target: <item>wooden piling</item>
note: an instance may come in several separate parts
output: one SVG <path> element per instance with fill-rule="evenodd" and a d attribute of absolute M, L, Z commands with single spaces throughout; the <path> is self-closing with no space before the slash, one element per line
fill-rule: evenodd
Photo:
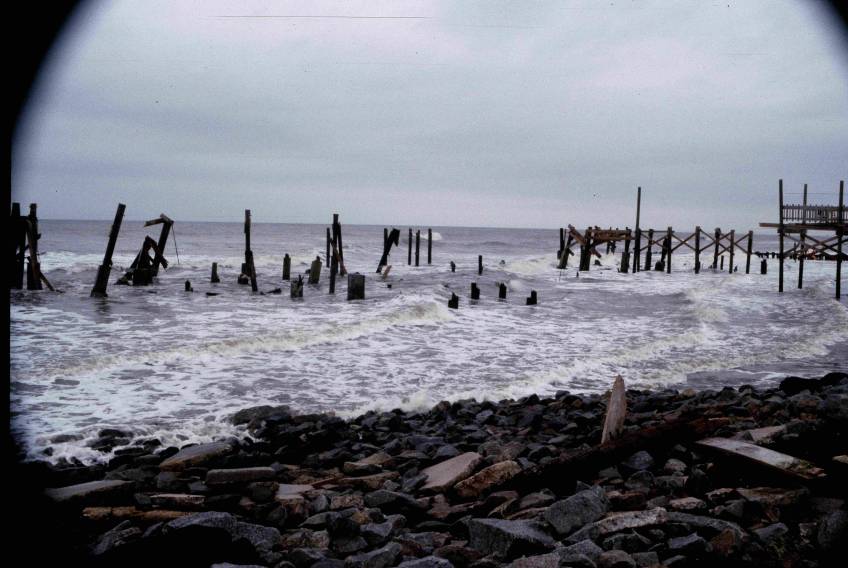
<path fill-rule="evenodd" d="M 415 266 L 417 267 L 419 266 L 420 248 L 420 230 L 416 230 L 415 241 Z"/>
<path fill-rule="evenodd" d="M 622 258 L 620 270 L 623 273 L 627 273 L 629 270 L 630 256 L 630 244 L 631 232 L 629 228 L 626 228 L 625 250 L 622 255 Z"/>
<path fill-rule="evenodd" d="M 720 228 L 716 228 L 714 234 L 714 259 L 712 267 L 715 270 L 718 266 L 719 249 L 721 237 L 721 232 Z"/>
<path fill-rule="evenodd" d="M 219 283 L 220 281 L 218 274 L 218 263 L 213 261 L 212 268 L 210 282 L 213 283 Z"/>
<path fill-rule="evenodd" d="M 730 232 L 730 240 L 729 261 L 729 265 L 728 269 L 729 269 L 728 273 L 732 274 L 734 270 L 734 265 L 735 241 L 735 230 L 732 229 Z"/>
<path fill-rule="evenodd" d="M 388 240 L 388 228 L 386 227 L 384 227 L 383 238 L 383 248 L 385 249 L 386 244 Z"/>
<path fill-rule="evenodd" d="M 331 244 L 332 240 L 331 235 L 331 231 L 330 227 L 326 227 L 326 249 L 325 262 L 329 267 L 331 256 Z"/>
<path fill-rule="evenodd" d="M 696 225 L 695 240 L 695 265 L 694 270 L 696 274 L 700 274 L 700 237 L 701 227 Z"/>
<path fill-rule="evenodd" d="M 667 249 L 667 256 L 666 273 L 671 273 L 672 260 L 673 244 L 673 231 L 672 227 L 667 227 L 667 235 L 666 239 L 667 243 L 666 247 Z"/>
<path fill-rule="evenodd" d="M 250 280 L 251 287 L 253 292 L 258 291 L 254 261 L 251 245 L 251 211 L 246 208 L 245 213 L 244 229 L 245 237 L 245 267 L 247 272 L 243 271 Z"/>
<path fill-rule="evenodd" d="M 41 275 L 38 248 L 39 232 L 38 234 L 37 204 L 34 203 L 30 205 L 30 210 L 27 222 L 27 237 L 29 248 L 29 262 L 27 272 L 27 290 L 42 290 L 41 279 Z"/>
<path fill-rule="evenodd" d="M 454 293 L 452 293 L 450 298 L 448 302 L 448 307 L 451 309 L 458 309 L 458 307 L 459 297 Z"/>
<path fill-rule="evenodd" d="M 559 230 L 559 247 L 558 260 L 563 252 L 564 252 L 565 248 L 565 243 L 564 228 L 561 227 Z"/>
<path fill-rule="evenodd" d="M 309 276 L 308 281 L 309 284 L 319 284 L 320 276 L 322 265 L 320 257 L 316 257 L 316 259 L 311 263 Z"/>
<path fill-rule="evenodd" d="M 388 259 L 390 251 L 392 245 L 399 245 L 400 231 L 394 227 L 386 238 L 384 242 L 383 252 L 377 268 L 376 273 L 381 273 L 384 266 L 388 265 Z"/>
<path fill-rule="evenodd" d="M 779 226 L 778 230 L 779 236 L 779 293 L 784 292 L 784 234 L 783 211 L 783 180 L 779 179 Z"/>
<path fill-rule="evenodd" d="M 290 280 L 291 263 L 291 259 L 288 253 L 286 253 L 283 260 L 282 276 L 282 280 Z"/>
<path fill-rule="evenodd" d="M 451 272 L 454 273 L 455 273 L 456 267 L 455 263 L 456 262 L 452 261 L 450 263 Z"/>
<path fill-rule="evenodd" d="M 363 300 L 365 297 L 365 276 L 358 273 L 348 274 L 347 299 L 348 301 L 355 300 Z"/>
<path fill-rule="evenodd" d="M 333 294 L 335 293 L 335 289 L 336 275 L 338 271 L 338 262 L 337 258 L 334 254 L 331 255 L 329 275 L 329 286 L 328 293 Z"/>
<path fill-rule="evenodd" d="M 193 289 L 189 280 L 186 280 L 184 284 L 185 290 L 187 292 L 193 292 Z"/>
<path fill-rule="evenodd" d="M 427 259 L 427 264 L 431 266 L 432 258 L 432 244 L 433 238 L 432 233 L 432 229 L 428 227 L 428 236 Z"/>
<path fill-rule="evenodd" d="M 721 255 L 720 258 L 720 265 L 719 270 L 722 271 L 723 271 L 724 265 L 724 255 Z"/>
<path fill-rule="evenodd" d="M 637 186 L 637 206 L 636 215 L 635 234 L 636 238 L 634 252 L 633 273 L 638 272 L 640 269 L 641 235 L 640 221 L 641 203 L 641 186 Z"/>
<path fill-rule="evenodd" d="M 650 271 L 652 270 L 652 266 L 651 262 L 652 258 L 652 248 L 654 240 L 654 230 L 649 228 L 648 235 L 648 242 L 645 257 L 645 270 Z"/>
<path fill-rule="evenodd" d="M 761 261 L 760 272 L 761 276 L 767 274 L 767 261 L 764 257 Z"/>
<path fill-rule="evenodd" d="M 338 257 L 338 262 L 337 269 L 341 276 L 345 276 L 347 273 L 344 261 L 344 251 L 341 225 L 338 220 L 339 216 L 338 214 L 333 214 L 333 220 L 335 228 L 335 237 L 334 241 L 336 250 L 335 253 Z"/>
<path fill-rule="evenodd" d="M 476 283 L 472 282 L 471 285 L 471 296 L 470 296 L 472 300 L 478 300 L 480 295 L 480 290 Z"/>
<path fill-rule="evenodd" d="M 409 228 L 408 233 L 408 265 L 410 265 L 411 267 L 412 261 L 412 249 L 413 237 L 413 233 L 411 228 Z"/>
<path fill-rule="evenodd" d="M 749 229 L 747 237 L 746 260 L 746 274 L 750 274 L 750 268 L 752 249 L 753 235 L 753 231 Z"/>
<path fill-rule="evenodd" d="M 160 234 L 156 249 L 157 249 L 151 269 L 153 277 L 158 276 L 159 267 L 168 264 L 165 262 L 164 255 L 165 249 L 173 223 L 173 221 L 164 214 L 160 214 L 159 218 L 146 222 L 144 226 L 148 226 L 161 223 L 163 225 Z"/>
<path fill-rule="evenodd" d="M 96 281 L 90 295 L 93 297 L 107 297 L 106 291 L 109 277 L 112 265 L 112 257 L 125 210 L 125 204 L 119 204 L 117 210 L 110 232 L 110 234 L 103 262 L 98 269 Z"/>
<path fill-rule="evenodd" d="M 499 299 L 505 300 L 507 297 L 507 287 L 505 283 L 500 283 L 499 286 Z"/>
<path fill-rule="evenodd" d="M 483 259 L 482 255 L 478 255 L 478 275 L 482 275 L 483 269 Z"/>
<path fill-rule="evenodd" d="M 844 180 L 840 180 L 839 199 L 838 222 L 839 227 L 836 232 L 837 238 L 837 255 L 836 278 L 836 287 L 835 296 L 838 301 L 841 296 L 841 277 L 842 259 L 843 255 L 842 250 L 842 244 L 844 233 L 843 227 L 846 221 L 844 203 Z"/>
<path fill-rule="evenodd" d="M 531 290 L 530 296 L 526 299 L 526 305 L 536 305 L 537 303 L 537 293 L 535 290 Z"/>
<path fill-rule="evenodd" d="M 802 289 L 803 287 L 803 278 L 805 254 L 806 252 L 805 241 L 806 231 L 801 230 L 799 234 L 799 244 L 798 248 L 799 252 L 798 281 L 797 288 Z M 806 212 L 808 189 L 808 184 L 804 183 L 803 195 L 802 224 L 806 224 Z"/>

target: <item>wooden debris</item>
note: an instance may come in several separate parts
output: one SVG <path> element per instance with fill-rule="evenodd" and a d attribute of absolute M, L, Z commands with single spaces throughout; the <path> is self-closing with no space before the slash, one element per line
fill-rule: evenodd
<path fill-rule="evenodd" d="M 611 439 L 618 436 L 623 428 L 627 409 L 626 405 L 625 388 L 623 378 L 619 375 L 615 379 L 608 403 L 602 435 L 601 444 L 605 444 Z"/>
<path fill-rule="evenodd" d="M 806 480 L 811 480 L 824 478 L 825 474 L 823 470 L 804 460 L 765 448 L 743 441 L 725 438 L 708 438 L 695 442 L 700 447 L 715 450 L 723 454 L 741 458 L 749 462 L 786 473 L 792 476 Z"/>
<path fill-rule="evenodd" d="M 361 300 L 365 298 L 365 276 L 358 273 L 353 274 L 348 274 L 347 299 L 348 301 L 355 300 Z"/>
<path fill-rule="evenodd" d="M 450 298 L 448 302 L 448 307 L 452 309 L 458 309 L 459 297 L 454 293 L 452 293 Z"/>
<path fill-rule="evenodd" d="M 303 278 L 300 274 L 296 280 L 291 280 L 290 291 L 290 297 L 294 299 L 295 298 L 303 298 Z"/>
<path fill-rule="evenodd" d="M 387 265 L 390 251 L 392 244 L 398 247 L 400 231 L 394 227 L 390 233 L 385 236 L 384 241 L 384 249 L 376 271 L 378 273 L 382 272 L 383 267 Z M 411 239 L 410 241 L 410 256 L 411 254 Z M 410 237 L 411 235 L 411 228 L 410 230 Z"/>

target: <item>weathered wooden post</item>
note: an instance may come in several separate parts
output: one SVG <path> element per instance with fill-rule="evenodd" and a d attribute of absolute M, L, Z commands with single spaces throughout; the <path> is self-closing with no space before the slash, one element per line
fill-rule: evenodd
<path fill-rule="evenodd" d="M 27 272 L 27 290 L 42 290 L 40 265 L 38 255 L 38 242 L 39 236 L 38 231 L 37 208 L 37 204 L 32 203 L 27 221 L 27 232 L 29 248 L 29 260 Z"/>
<path fill-rule="evenodd" d="M 448 302 L 448 307 L 452 309 L 458 309 L 458 307 L 459 297 L 454 293 L 452 293 L 450 298 Z"/>
<path fill-rule="evenodd" d="M 784 290 L 784 234 L 783 211 L 783 180 L 779 179 L 779 226 L 778 230 L 779 236 L 779 291 L 781 294 Z"/>
<path fill-rule="evenodd" d="M 565 245 L 564 228 L 560 227 L 562 228 L 559 228 L 559 251 L 557 256 L 558 260 L 560 259 L 561 255 L 565 249 Z"/>
<path fill-rule="evenodd" d="M 471 285 L 471 299 L 474 300 L 478 300 L 480 295 L 480 290 L 477 285 L 476 283 L 472 282 Z"/>
<path fill-rule="evenodd" d="M 723 271 L 724 265 L 724 257 L 723 253 L 720 257 L 720 266 L 719 270 L 722 271 Z"/>
<path fill-rule="evenodd" d="M 311 263 L 309 276 L 308 281 L 309 284 L 318 284 L 319 282 L 322 265 L 320 258 L 316 256 L 316 259 Z"/>
<path fill-rule="evenodd" d="M 335 289 L 336 275 L 338 271 L 338 262 L 337 257 L 332 253 L 330 259 L 329 282 L 329 286 L 328 293 L 333 294 L 335 293 Z"/>
<path fill-rule="evenodd" d="M 536 305 L 537 303 L 537 293 L 535 290 L 531 290 L 530 296 L 526 299 L 526 305 Z"/>
<path fill-rule="evenodd" d="M 622 258 L 620 270 L 623 273 L 627 273 L 629 269 L 630 257 L 630 244 L 631 232 L 629 228 L 626 228 L 625 249 L 622 255 Z"/>
<path fill-rule="evenodd" d="M 291 259 L 288 253 L 286 253 L 283 260 L 282 276 L 282 280 L 290 280 Z"/>
<path fill-rule="evenodd" d="M 108 243 L 103 262 L 98 269 L 96 281 L 90 295 L 93 297 L 107 297 L 106 289 L 112 265 L 112 257 L 126 206 L 119 203 L 116 214 L 111 229 Z"/>
<path fill-rule="evenodd" d="M 303 279 L 302 275 L 298 275 L 297 280 L 291 280 L 290 289 L 290 296 L 292 299 L 301 298 L 303 297 Z"/>
<path fill-rule="evenodd" d="M 761 275 L 763 275 L 767 274 L 767 259 L 763 258 L 761 261 L 760 271 Z"/>
<path fill-rule="evenodd" d="M 645 257 L 645 270 L 650 271 L 652 268 L 651 259 L 652 261 L 652 248 L 654 241 L 654 230 L 649 228 L 648 235 L 648 240 Z"/>
<path fill-rule="evenodd" d="M 559 259 L 558 269 L 563 269 L 567 267 L 568 259 L 571 253 L 570 249 L 573 238 L 571 231 L 569 230 L 567 242 L 564 245 L 561 253 Z"/>
<path fill-rule="evenodd" d="M 433 242 L 432 229 L 428 227 L 428 239 L 427 260 L 427 264 L 431 266 L 432 256 L 432 240 Z"/>
<path fill-rule="evenodd" d="M 383 248 L 385 249 L 386 242 L 388 241 L 388 228 L 386 227 L 384 227 L 383 238 Z"/>
<path fill-rule="evenodd" d="M 746 263 L 746 274 L 750 274 L 750 266 L 752 250 L 753 232 L 752 230 L 749 230 L 747 237 Z"/>
<path fill-rule="evenodd" d="M 342 234 L 342 227 L 338 220 L 339 214 L 333 214 L 334 232 L 335 235 L 334 242 L 336 250 L 334 254 L 337 254 L 338 258 L 338 262 L 337 269 L 342 277 L 347 274 L 346 268 L 344 262 L 344 254 Z"/>
<path fill-rule="evenodd" d="M 419 266 L 420 248 L 420 230 L 416 230 L 415 241 L 415 266 L 417 267 Z"/>
<path fill-rule="evenodd" d="M 12 204 L 10 223 L 13 231 L 12 262 L 12 273 L 9 282 L 10 288 L 17 289 L 22 289 L 23 285 L 25 264 L 26 234 L 26 225 L 25 221 L 21 216 L 20 204 L 16 202 Z"/>
<path fill-rule="evenodd" d="M 248 209 L 245 210 L 245 217 L 244 228 L 246 248 L 245 249 L 245 262 L 242 272 L 248 276 L 250 280 L 251 287 L 254 292 L 258 291 L 253 255 L 250 242 L 251 224 L 251 211 Z"/>
<path fill-rule="evenodd" d="M 636 238 L 634 253 L 634 260 L 632 269 L 634 273 L 639 271 L 640 267 L 641 239 L 640 217 L 641 203 L 641 186 L 637 186 L 637 206 L 635 232 Z"/>
<path fill-rule="evenodd" d="M 797 286 L 799 290 L 803 288 L 803 278 L 805 254 L 806 252 L 805 241 L 806 231 L 801 229 L 798 251 L 799 250 L 798 282 Z M 801 224 L 806 226 L 806 216 L 808 184 L 804 183 Z"/>
<path fill-rule="evenodd" d="M 478 275 L 482 275 L 483 269 L 483 259 L 482 255 L 478 255 Z"/>
<path fill-rule="evenodd" d="M 503 300 L 507 298 L 507 287 L 505 283 L 500 283 L 499 286 L 499 299 Z"/>
<path fill-rule="evenodd" d="M 838 301 L 841 296 L 841 277 L 842 259 L 843 255 L 842 250 L 842 244 L 845 233 L 843 228 L 846 222 L 844 202 L 844 180 L 840 180 L 838 219 L 838 227 L 836 232 L 837 238 L 837 255 L 836 278 L 836 287 L 835 296 Z"/>
<path fill-rule="evenodd" d="M 193 292 L 193 289 L 189 280 L 186 280 L 184 285 L 186 293 L 187 292 Z"/>
<path fill-rule="evenodd" d="M 412 255 L 413 237 L 413 233 L 411 228 L 409 228 L 408 233 L 408 265 L 410 265 L 411 267 L 412 261 Z"/>
<path fill-rule="evenodd" d="M 217 262 L 213 262 L 212 266 L 211 279 L 210 278 L 211 283 L 219 283 L 220 281 L 218 274 L 218 264 Z"/>
<path fill-rule="evenodd" d="M 355 300 L 361 300 L 365 298 L 365 276 L 358 273 L 348 274 L 347 301 Z"/>
<path fill-rule="evenodd" d="M 455 273 L 456 266 L 454 261 L 451 261 L 450 264 L 451 272 L 454 273 Z"/>
<path fill-rule="evenodd" d="M 673 232 L 672 227 L 668 227 L 666 241 L 667 239 L 667 259 L 666 272 L 670 274 L 671 272 L 672 257 L 673 247 Z"/>
<path fill-rule="evenodd" d="M 329 267 L 331 255 L 331 231 L 330 227 L 326 227 L 326 247 L 325 262 Z"/>
<path fill-rule="evenodd" d="M 151 269 L 153 277 L 158 276 L 159 267 L 164 264 L 164 253 L 167 241 L 174 221 L 172 220 L 164 214 L 160 214 L 159 218 L 158 218 L 145 222 L 145 227 L 162 223 L 162 227 L 157 245 L 153 263 Z"/>
<path fill-rule="evenodd" d="M 714 234 L 714 261 L 712 267 L 715 270 L 718 266 L 719 249 L 721 238 L 721 232 L 720 228 L 716 228 Z"/>
<path fill-rule="evenodd" d="M 700 237 L 701 227 L 696 225 L 695 238 L 695 266 L 694 270 L 697 275 L 700 271 L 700 251 L 701 253 L 700 244 Z"/>
<path fill-rule="evenodd" d="M 729 263 L 729 274 L 732 274 L 734 270 L 734 257 L 736 245 L 735 238 L 735 229 L 730 230 L 730 240 Z"/>

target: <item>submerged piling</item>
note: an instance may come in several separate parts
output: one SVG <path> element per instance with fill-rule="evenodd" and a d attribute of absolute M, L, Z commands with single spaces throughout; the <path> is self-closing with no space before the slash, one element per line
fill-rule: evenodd
<path fill-rule="evenodd" d="M 365 276 L 358 273 L 348 274 L 347 299 L 348 301 L 355 300 L 361 300 L 365 298 Z"/>
<path fill-rule="evenodd" d="M 220 279 L 218 275 L 218 263 L 213 261 L 212 268 L 210 282 L 213 283 L 219 283 Z"/>
<path fill-rule="evenodd" d="M 535 290 L 531 290 L 530 296 L 526 299 L 526 305 L 536 305 L 537 303 L 537 293 Z"/>
<path fill-rule="evenodd" d="M 291 259 L 288 253 L 286 253 L 283 260 L 282 276 L 282 280 L 290 280 L 291 263 Z"/>
<path fill-rule="evenodd" d="M 448 307 L 452 309 L 458 309 L 459 297 L 454 293 L 452 293 L 450 298 L 448 302 Z"/>
<path fill-rule="evenodd" d="M 125 208 L 125 204 L 119 204 L 117 210 L 110 232 L 109 239 L 103 262 L 98 269 L 96 281 L 90 295 L 93 297 L 107 297 L 106 289 L 112 265 L 112 257 L 124 214 Z"/>
<path fill-rule="evenodd" d="M 480 290 L 476 283 L 472 282 L 471 285 L 471 299 L 474 300 L 478 300 L 480 296 Z"/>
<path fill-rule="evenodd" d="M 499 286 L 499 299 L 503 300 L 507 298 L 507 287 L 505 283 L 500 283 Z"/>

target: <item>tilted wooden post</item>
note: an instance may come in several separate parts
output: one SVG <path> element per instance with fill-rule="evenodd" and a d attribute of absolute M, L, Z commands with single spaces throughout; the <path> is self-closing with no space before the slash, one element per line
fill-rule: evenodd
<path fill-rule="evenodd" d="M 117 210 L 111 229 L 108 243 L 103 262 L 98 269 L 96 281 L 90 295 L 93 297 L 107 297 L 106 291 L 112 265 L 112 257 L 126 206 L 123 204 L 119 204 Z"/>
<path fill-rule="evenodd" d="M 431 266 L 432 258 L 432 240 L 433 242 L 432 229 L 428 227 L 428 241 L 427 260 L 427 264 Z"/>
<path fill-rule="evenodd" d="M 615 379 L 607 406 L 606 414 L 602 433 L 601 444 L 603 445 L 613 438 L 617 437 L 623 430 L 626 414 L 626 402 L 624 382 L 620 375 Z"/>
<path fill-rule="evenodd" d="M 154 277 L 158 275 L 159 267 L 164 264 L 164 253 L 166 245 L 173 223 L 173 221 L 164 214 L 160 214 L 159 218 L 146 222 L 144 226 L 149 226 L 160 223 L 163 224 L 157 246 L 157 250 L 151 270 Z"/>
<path fill-rule="evenodd" d="M 399 246 L 400 231 L 394 227 L 384 242 L 383 252 L 376 271 L 378 273 L 382 272 L 383 267 L 387 265 L 390 251 L 392 244 Z"/>

